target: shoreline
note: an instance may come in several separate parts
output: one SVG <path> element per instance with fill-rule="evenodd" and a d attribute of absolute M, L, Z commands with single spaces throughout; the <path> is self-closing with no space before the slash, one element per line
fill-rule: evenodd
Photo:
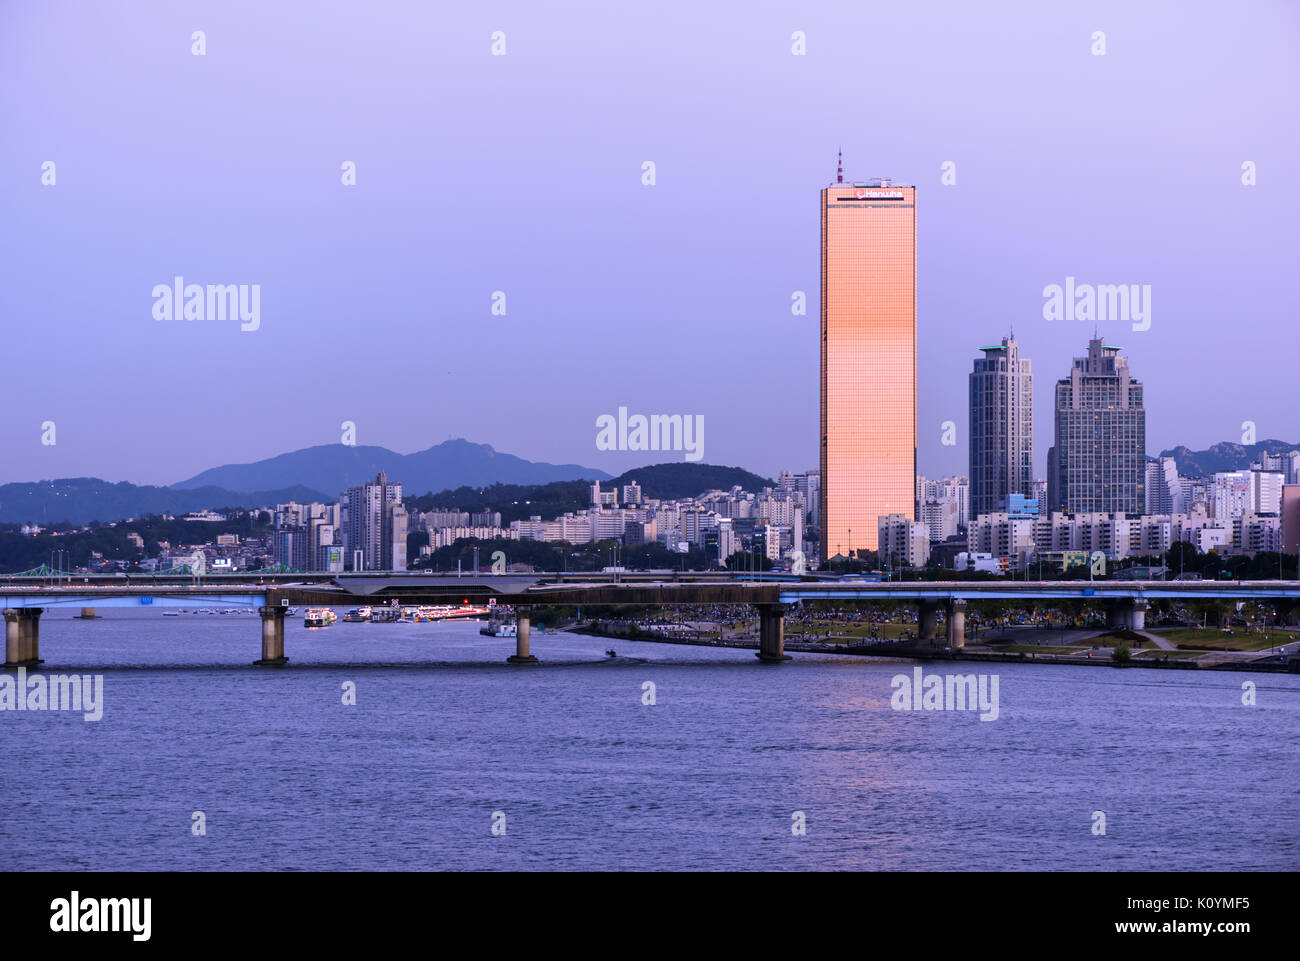
<path fill-rule="evenodd" d="M 1176 658 L 1166 661 L 1134 655 L 1128 662 L 1116 662 L 1108 656 L 1090 657 L 1078 654 L 1067 655 L 963 649 L 959 651 L 887 644 L 855 647 L 811 642 L 787 641 L 784 645 L 785 652 L 834 654 L 849 656 L 919 660 L 974 661 L 1098 667 L 1206 671 L 1224 671 L 1293 674 L 1300 674 L 1300 657 L 1292 656 L 1287 659 L 1252 661 L 1219 661 L 1202 665 L 1197 659 Z M 753 650 L 759 650 L 758 640 L 708 640 L 674 637 L 639 631 L 636 635 L 615 633 L 599 629 L 593 624 L 566 628 L 566 632 L 614 640 Z"/>

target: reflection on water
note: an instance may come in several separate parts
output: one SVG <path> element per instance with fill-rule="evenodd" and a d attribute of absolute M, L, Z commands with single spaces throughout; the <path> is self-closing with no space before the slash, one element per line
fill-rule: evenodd
<path fill-rule="evenodd" d="M 1300 677 L 967 663 L 962 671 L 999 673 L 1000 710 L 994 723 L 967 712 L 890 710 L 891 678 L 913 664 L 800 654 L 781 666 L 761 665 L 750 651 L 636 643 L 556 634 L 533 637 L 536 668 L 505 665 L 514 641 L 480 636 L 477 624 L 344 624 L 308 632 L 297 618 L 286 627 L 286 668 L 253 668 L 260 651 L 258 619 L 107 610 L 96 622 L 48 611 L 41 620 L 42 672 L 104 673 L 104 719 L 86 724 L 80 714 L 0 712 L 0 736 L 9 756 L 0 785 L 0 869 L 912 869 L 1299 869 Z M 1247 677 L 1258 684 L 1257 707 L 1242 707 L 1240 685 Z M 207 836 L 191 835 L 191 812 L 205 812 Z M 1092 835 L 1094 811 L 1106 812 L 1106 836 Z M 344 682 L 356 684 L 356 706 L 343 705 Z M 806 817 L 807 835 L 791 834 L 795 811 Z M 491 834 L 496 811 L 505 812 L 506 835 Z M 642 704 L 645 681 L 654 682 L 655 704 Z"/>

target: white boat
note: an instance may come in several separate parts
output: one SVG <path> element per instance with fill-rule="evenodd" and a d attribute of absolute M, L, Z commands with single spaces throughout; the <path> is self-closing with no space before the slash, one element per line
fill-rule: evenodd
<path fill-rule="evenodd" d="M 343 622 L 367 622 L 371 620 L 373 611 L 371 606 L 364 606 L 352 609 L 346 612 L 343 618 Z"/>
<path fill-rule="evenodd" d="M 304 618 L 304 626 L 310 628 L 319 628 L 328 627 L 338 621 L 337 616 L 332 609 L 324 608 L 313 608 L 308 610 Z"/>

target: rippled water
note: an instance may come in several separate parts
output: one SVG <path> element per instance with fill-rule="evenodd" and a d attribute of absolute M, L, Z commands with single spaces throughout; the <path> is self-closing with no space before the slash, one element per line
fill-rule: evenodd
<path fill-rule="evenodd" d="M 480 636 L 477 624 L 345 624 L 310 632 L 296 618 L 287 627 L 285 669 L 254 668 L 260 649 L 258 618 L 108 610 L 102 620 L 81 621 L 60 610 L 42 616 L 42 674 L 74 670 L 104 674 L 104 718 L 95 724 L 68 713 L 0 713 L 0 869 L 1220 869 L 1300 869 L 1300 677 L 967 663 L 961 672 L 998 672 L 1000 719 L 982 723 L 974 713 L 893 711 L 890 679 L 912 663 L 800 654 L 781 666 L 761 665 L 749 652 L 534 634 L 540 667 L 506 666 L 514 641 Z M 1257 707 L 1241 706 L 1242 681 L 1258 683 Z M 191 814 L 205 812 L 207 836 L 191 834 Z M 1106 813 L 1106 836 L 1092 834 L 1094 810 Z M 342 704 L 343 683 L 356 683 L 357 705 Z M 505 835 L 492 836 L 493 812 L 505 812 Z M 807 833 L 791 834 L 795 811 L 805 812 Z M 655 684 L 656 705 L 641 703 L 646 681 Z"/>

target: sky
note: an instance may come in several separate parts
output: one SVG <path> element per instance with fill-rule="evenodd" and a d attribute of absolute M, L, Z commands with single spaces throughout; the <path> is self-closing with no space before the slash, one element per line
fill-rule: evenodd
<path fill-rule="evenodd" d="M 1240 440 L 1248 421 L 1260 437 L 1300 441 L 1296 380 L 1300 125 L 1296 124 L 1300 5 L 1288 2 L 888 3 L 475 3 L 37 2 L 0 2 L 0 483 L 80 475 L 165 485 L 219 464 L 246 462 L 350 436 L 406 454 L 458 436 L 526 458 L 620 471 L 685 455 L 597 449 L 597 417 L 619 412 L 703 417 L 703 460 L 768 474 L 817 467 L 819 198 L 843 149 L 846 181 L 884 176 L 918 186 L 918 467 L 927 476 L 967 472 L 967 379 L 979 348 L 1013 331 L 1035 368 L 1035 470 L 1042 477 L 1052 429 L 1052 386 L 1094 333 L 1091 321 L 1043 319 L 1044 287 L 1063 283 L 1151 285 L 1150 329 L 1118 321 L 1100 325 L 1146 386 L 1148 451 Z M 259 285 L 257 329 L 232 318 L 157 319 L 154 289 L 181 276 L 188 283 Z M 807 292 L 807 314 L 791 312 L 793 292 Z"/>

